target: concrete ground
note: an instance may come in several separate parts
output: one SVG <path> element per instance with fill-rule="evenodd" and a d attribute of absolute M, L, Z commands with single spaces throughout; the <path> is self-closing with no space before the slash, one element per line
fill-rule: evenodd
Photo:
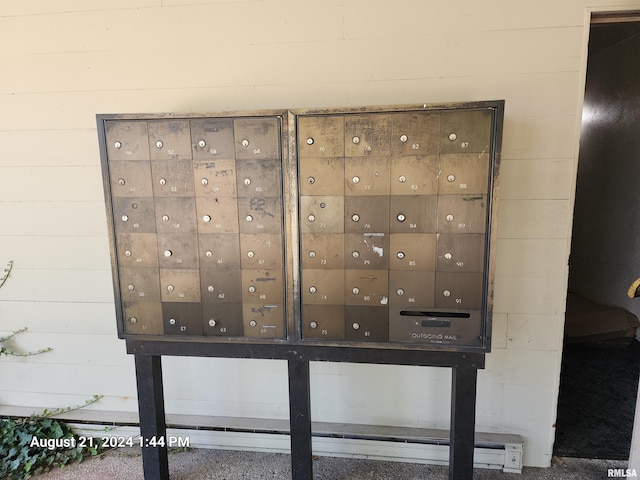
<path fill-rule="evenodd" d="M 184 451 L 171 452 L 169 456 L 170 475 L 172 480 L 224 480 L 291 479 L 289 455 L 281 454 L 203 449 L 191 449 Z M 429 465 L 327 457 L 321 457 L 314 460 L 314 480 L 431 480 L 448 478 L 448 467 Z M 49 472 L 36 478 L 40 480 L 130 480 L 143 479 L 142 461 L 139 448 L 121 448 L 109 452 L 99 457 Z M 556 459 L 550 469 L 525 467 L 522 474 L 510 474 L 495 470 L 475 469 L 473 480 L 602 480 L 608 478 L 608 468 L 627 468 L 627 461 L 598 460 L 563 458 Z"/>

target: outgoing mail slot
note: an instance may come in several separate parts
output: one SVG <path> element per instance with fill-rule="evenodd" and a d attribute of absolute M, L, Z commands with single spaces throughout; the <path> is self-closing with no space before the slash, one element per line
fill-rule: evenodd
<path fill-rule="evenodd" d="M 390 259 L 390 269 L 395 270 L 426 270 L 435 271 L 436 234 L 392 234 L 390 237 L 390 250 L 388 256 Z"/>
<path fill-rule="evenodd" d="M 300 198 L 300 228 L 302 233 L 314 233 L 321 234 L 340 233 L 344 233 L 344 202 L 343 197 L 333 196 L 304 196 Z"/>
<path fill-rule="evenodd" d="M 128 160 L 149 160 L 149 147 L 147 122 L 143 121 L 106 121 L 106 144 L 109 161 Z"/>
<path fill-rule="evenodd" d="M 388 305 L 388 270 L 345 270 L 345 303 L 349 305 Z"/>
<path fill-rule="evenodd" d="M 122 301 L 131 303 L 136 302 L 145 302 L 160 301 L 160 287 L 158 277 L 160 271 L 156 268 L 120 268 L 120 288 Z"/>
<path fill-rule="evenodd" d="M 354 157 L 345 159 L 345 195 L 389 195 L 390 189 L 389 183 L 390 169 L 388 157 Z"/>
<path fill-rule="evenodd" d="M 346 306 L 346 317 L 345 324 L 346 340 L 357 341 L 387 342 L 389 338 L 389 312 L 388 307 L 372 306 L 351 306 Z"/>
<path fill-rule="evenodd" d="M 350 233 L 389 233 L 389 196 L 354 196 L 352 197 L 345 197 L 345 213 L 344 211 L 345 232 Z"/>
<path fill-rule="evenodd" d="M 393 155 L 413 155 L 436 154 L 439 152 L 440 132 L 440 115 L 432 113 L 421 113 L 409 112 L 405 113 L 391 114 L 392 124 L 391 146 Z"/>
<path fill-rule="evenodd" d="M 218 159 L 212 160 L 194 162 L 193 167 L 194 171 L 193 175 L 195 187 L 195 192 L 196 196 L 222 197 L 233 197 L 237 196 L 236 185 L 236 168 L 234 159 Z"/>
<path fill-rule="evenodd" d="M 200 277 L 199 270 L 195 269 L 164 269 L 160 268 L 160 283 L 162 302 L 201 302 L 200 287 Z"/>
<path fill-rule="evenodd" d="M 258 338 L 284 338 L 284 310 L 282 305 L 270 304 L 243 304 L 243 326 L 244 336 Z"/>
<path fill-rule="evenodd" d="M 253 234 L 272 233 L 278 234 L 282 232 L 282 206 L 281 199 L 277 197 L 242 197 L 238 199 L 239 229 L 241 233 Z"/>
<path fill-rule="evenodd" d="M 389 115 L 383 114 L 370 114 L 366 115 L 346 115 L 345 120 L 345 156 L 350 157 L 367 155 L 378 156 L 385 156 L 390 155 L 391 151 L 390 147 L 391 123 Z"/>
<path fill-rule="evenodd" d="M 163 333 L 161 302 L 146 302 L 140 302 L 124 303 L 123 308 L 123 323 L 125 334 L 139 334 L 158 335 Z"/>
<path fill-rule="evenodd" d="M 261 160 L 251 160 L 239 161 L 236 163 L 237 191 L 239 197 L 280 197 L 282 192 L 280 184 L 281 170 L 280 159 L 263 159 Z"/>
<path fill-rule="evenodd" d="M 300 158 L 319 157 L 344 157 L 344 116 L 310 116 L 308 117 L 298 117 L 298 150 Z"/>
<path fill-rule="evenodd" d="M 418 196 L 391 196 L 390 201 L 389 232 L 393 233 L 435 233 L 437 222 L 437 209 L 438 197 L 435 195 L 422 195 Z"/>
<path fill-rule="evenodd" d="M 303 305 L 302 310 L 302 321 L 303 327 L 302 338 L 307 339 L 343 340 L 345 337 L 345 307 L 341 305 Z"/>
<path fill-rule="evenodd" d="M 186 160 L 166 161 L 154 161 L 151 166 L 153 182 L 153 189 L 155 197 L 176 196 L 193 196 L 194 192 L 194 188 L 193 165 L 190 159 Z"/>
<path fill-rule="evenodd" d="M 218 118 L 209 118 L 205 119 L 194 119 L 190 121 L 191 137 L 191 142 L 193 150 L 193 160 L 200 160 L 234 159 L 235 155 L 233 131 L 233 123 L 232 119 Z"/>
<path fill-rule="evenodd" d="M 175 197 L 171 198 L 165 197 L 155 198 L 155 212 L 156 224 L 158 233 L 181 233 L 196 232 L 195 202 L 194 197 Z"/>
<path fill-rule="evenodd" d="M 479 110 L 475 111 L 470 110 L 466 111 L 443 112 L 441 116 L 441 131 L 440 154 L 457 153 L 471 153 L 488 152 L 490 149 L 490 142 L 492 130 L 492 112 L 489 110 Z"/>
<path fill-rule="evenodd" d="M 116 236 L 118 263 L 120 267 L 158 267 L 158 259 L 157 238 L 156 234 L 150 233 L 139 233 L 135 234 L 125 233 L 118 233 Z"/>
<path fill-rule="evenodd" d="M 209 233 L 213 234 L 232 233 L 239 233 L 237 198 L 217 196 L 215 197 L 196 197 L 196 206 L 197 228 L 199 233 Z"/>
<path fill-rule="evenodd" d="M 162 304 L 162 310 L 164 330 L 164 335 L 203 335 L 202 314 L 202 309 L 200 303 L 186 303 L 180 302 L 178 303 L 170 302 Z"/>
<path fill-rule="evenodd" d="M 391 161 L 390 188 L 391 195 L 434 195 L 438 193 L 438 178 L 439 172 L 438 157 L 434 155 L 429 155 L 417 156 L 396 157 L 392 157 Z"/>
<path fill-rule="evenodd" d="M 345 266 L 349 269 L 368 269 L 379 270 L 389 268 L 389 257 L 390 253 L 389 246 L 389 235 L 382 233 L 366 233 L 362 234 L 345 234 Z"/>
<path fill-rule="evenodd" d="M 221 305 L 203 304 L 203 319 L 204 335 L 213 336 L 243 336 L 243 321 L 242 304 L 227 304 Z"/>
<path fill-rule="evenodd" d="M 163 120 L 161 121 L 151 121 L 148 123 L 149 135 L 149 146 L 150 158 L 153 160 L 191 160 L 191 143 L 189 123 L 187 120 Z"/>
<path fill-rule="evenodd" d="M 156 224 L 154 216 L 154 205 L 153 198 L 149 197 L 122 197 L 118 198 L 113 198 L 113 210 L 115 230 L 119 233 L 152 233 L 156 232 Z"/>
<path fill-rule="evenodd" d="M 201 268 L 200 272 L 201 278 L 201 296 L 202 302 L 220 304 L 230 304 L 228 303 L 238 304 L 242 302 L 242 281 L 241 274 L 239 269 L 221 269 Z"/>
<path fill-rule="evenodd" d="M 284 280 L 282 270 L 258 270 L 248 269 L 242 271 L 242 293 L 243 303 L 248 304 L 282 304 L 284 291 L 283 284 Z"/>
<path fill-rule="evenodd" d="M 485 232 L 486 226 L 486 214 L 487 200 L 485 195 L 476 195 L 440 195 L 438 198 L 438 224 L 437 229 L 439 233 L 481 233 Z"/>
<path fill-rule="evenodd" d="M 436 268 L 438 271 L 461 272 L 482 272 L 484 268 L 485 251 L 484 247 L 485 243 L 483 234 L 438 234 L 437 239 L 437 253 Z"/>
<path fill-rule="evenodd" d="M 441 170 L 439 190 L 439 194 L 463 194 L 467 195 L 476 194 L 483 194 L 487 193 L 488 185 L 489 167 L 489 159 L 488 152 L 482 155 L 475 154 L 459 155 L 443 155 L 440 157 L 441 161 Z"/>
<path fill-rule="evenodd" d="M 482 307 L 483 273 L 464 273 L 436 272 L 435 295 L 435 308 L 479 309 Z"/>
<path fill-rule="evenodd" d="M 275 234 L 240 234 L 240 260 L 242 268 L 253 268 L 268 269 L 281 268 L 283 264 L 282 236 Z"/>
<path fill-rule="evenodd" d="M 261 159 L 275 159 L 280 158 L 280 131 L 278 118 L 272 117 L 270 118 L 243 118 L 234 120 L 235 144 L 236 160 Z"/>
<path fill-rule="evenodd" d="M 303 304 L 323 304 L 344 305 L 344 272 L 341 270 L 304 270 L 302 278 L 302 300 Z"/>
<path fill-rule="evenodd" d="M 237 234 L 198 234 L 199 254 L 199 263 L 201 268 L 233 269 L 240 268 L 240 248 Z"/>
<path fill-rule="evenodd" d="M 344 182 L 338 180 L 344 178 L 344 158 L 306 158 L 299 161 L 299 189 L 301 195 L 335 195 L 340 196 L 344 195 Z"/>
<path fill-rule="evenodd" d="M 197 233 L 170 233 L 168 234 L 158 234 L 158 255 L 160 268 L 198 268 L 199 263 L 198 244 Z"/>
<path fill-rule="evenodd" d="M 303 234 L 301 237 L 301 264 L 303 269 L 344 269 L 344 234 Z"/>
<path fill-rule="evenodd" d="M 389 302 L 390 306 L 410 307 L 426 307 L 433 308 L 434 302 L 435 272 L 431 271 L 389 271 Z"/>
<path fill-rule="evenodd" d="M 113 197 L 149 197 L 153 196 L 151 169 L 149 161 L 127 161 L 129 162 L 114 161 L 109 164 L 111 192 Z"/>
<path fill-rule="evenodd" d="M 481 332 L 482 328 L 481 312 L 476 310 L 423 309 L 418 309 L 394 307 L 390 309 L 389 321 L 390 327 L 390 341 L 426 344 L 475 346 L 481 345 Z"/>

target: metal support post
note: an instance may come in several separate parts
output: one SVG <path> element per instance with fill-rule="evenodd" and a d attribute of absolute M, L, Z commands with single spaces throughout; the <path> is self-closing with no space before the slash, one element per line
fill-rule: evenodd
<path fill-rule="evenodd" d="M 476 392 L 477 370 L 473 368 L 452 368 L 451 415 L 449 464 L 449 480 L 472 480 L 473 474 L 473 463 L 475 435 Z"/>
<path fill-rule="evenodd" d="M 310 386 L 309 361 L 298 358 L 289 358 L 288 363 L 289 384 L 290 428 L 292 475 L 292 480 L 313 480 L 312 452 L 312 436 L 310 406 Z"/>

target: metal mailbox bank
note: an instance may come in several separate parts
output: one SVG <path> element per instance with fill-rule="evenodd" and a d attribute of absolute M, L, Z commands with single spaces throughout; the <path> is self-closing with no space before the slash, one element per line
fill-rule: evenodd
<path fill-rule="evenodd" d="M 274 358 L 289 360 L 291 412 L 307 420 L 291 425 L 293 478 L 311 478 L 311 426 L 309 414 L 308 361 L 314 360 L 445 366 L 454 368 L 452 414 L 456 402 L 473 402 L 471 417 L 463 420 L 452 415 L 451 457 L 451 478 L 466 478 L 472 465 L 476 369 L 484 367 L 484 354 L 490 351 L 493 286 L 493 260 L 497 183 L 504 101 L 459 104 L 245 112 L 210 114 L 141 114 L 97 115 L 110 237 L 118 333 L 136 359 L 142 428 L 161 434 L 164 424 L 160 359 L 162 355 Z M 163 478 L 167 452 L 157 448 L 143 455 L 149 478 Z M 467 446 L 454 448 L 454 434 L 471 424 L 471 464 Z M 473 386 L 471 394 L 456 398 L 456 388 Z M 143 408 L 148 411 L 149 399 L 154 406 L 145 422 Z"/>

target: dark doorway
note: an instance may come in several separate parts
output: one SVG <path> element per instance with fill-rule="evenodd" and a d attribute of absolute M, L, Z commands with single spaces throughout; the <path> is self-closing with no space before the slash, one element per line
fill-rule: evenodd
<path fill-rule="evenodd" d="M 588 63 L 579 158 L 571 253 L 569 265 L 569 288 L 558 409 L 557 430 L 554 451 L 556 455 L 589 458 L 627 459 L 629 455 L 640 367 L 640 342 L 635 340 L 640 314 L 640 300 L 627 297 L 628 286 L 640 275 L 640 15 L 634 12 L 614 15 L 594 15 L 590 33 Z"/>

